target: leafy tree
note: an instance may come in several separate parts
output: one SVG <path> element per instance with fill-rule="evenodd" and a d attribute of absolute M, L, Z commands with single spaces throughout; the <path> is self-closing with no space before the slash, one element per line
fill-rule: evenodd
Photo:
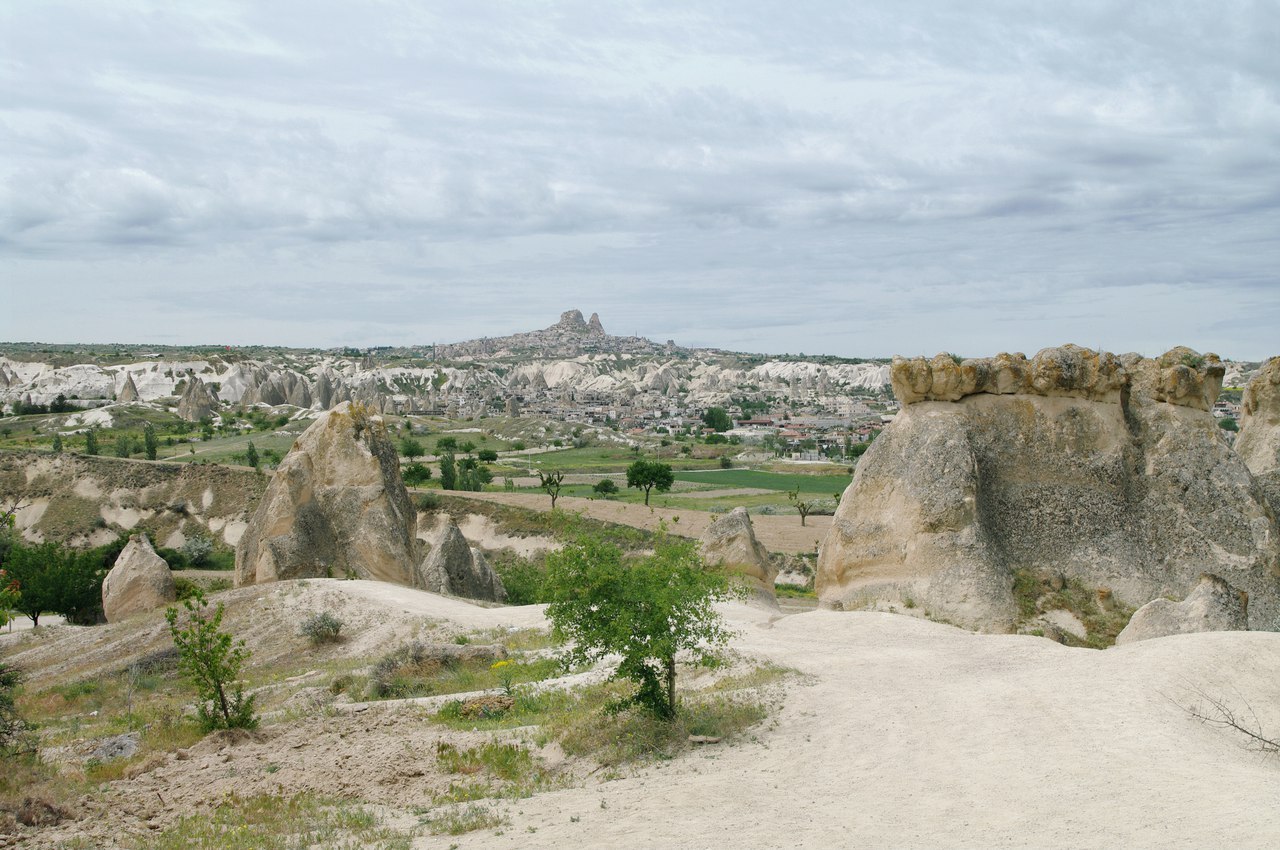
<path fill-rule="evenodd" d="M 432 475 L 431 469 L 422 463 L 414 462 L 407 465 L 403 470 L 402 477 L 406 485 L 416 487 L 424 484 L 431 479 Z"/>
<path fill-rule="evenodd" d="M 451 436 L 443 436 L 438 439 L 435 446 L 437 453 L 451 452 L 455 452 L 458 448 L 457 438 Z"/>
<path fill-rule="evenodd" d="M 493 463 L 498 460 L 498 455 L 496 451 L 492 449 L 482 449 L 475 455 L 480 462 Z"/>
<path fill-rule="evenodd" d="M 97 425 L 90 428 L 86 433 L 85 454 L 91 456 L 96 456 L 99 452 L 99 448 L 97 436 Z"/>
<path fill-rule="evenodd" d="M 476 444 L 471 441 L 467 441 L 461 444 L 460 449 L 463 453 L 468 454 L 474 452 L 476 448 Z"/>
<path fill-rule="evenodd" d="M 192 567 L 200 567 L 206 565 L 213 550 L 213 542 L 209 537 L 201 535 L 194 535 L 186 540 L 180 548 L 181 553 L 185 557 Z"/>
<path fill-rule="evenodd" d="M 52 448 L 53 452 L 60 453 L 63 451 L 63 442 L 60 433 L 55 432 L 53 437 Z"/>
<path fill-rule="evenodd" d="M 147 459 L 153 461 L 157 459 L 157 454 L 158 442 L 156 433 L 153 424 L 148 422 L 144 425 L 143 434 L 145 455 Z"/>
<path fill-rule="evenodd" d="M 133 453 L 133 443 L 131 437 L 126 434 L 119 434 L 116 438 L 114 446 L 114 453 L 117 458 L 127 458 Z"/>
<path fill-rule="evenodd" d="M 732 468 L 733 464 L 732 460 L 727 456 L 721 456 L 719 459 L 719 464 L 720 468 L 724 469 L 728 469 Z"/>
<path fill-rule="evenodd" d="M 609 497 L 617 493 L 619 489 L 616 483 L 611 479 L 605 478 L 596 483 L 593 487 L 594 492 L 603 497 Z"/>
<path fill-rule="evenodd" d="M 564 473 L 561 471 L 554 471 L 548 472 L 542 471 L 538 471 L 539 485 L 551 497 L 551 508 L 555 511 L 555 507 L 564 479 Z"/>
<path fill-rule="evenodd" d="M 851 459 L 857 458 L 861 456 L 866 452 L 870 445 L 870 442 L 859 442 L 853 444 L 850 448 L 848 454 Z"/>
<path fill-rule="evenodd" d="M 55 542 L 31 545 L 16 541 L 11 544 L 6 552 L 3 567 L 11 582 L 16 581 L 20 595 L 14 608 L 30 618 L 36 627 L 41 614 L 51 612 L 63 615 L 70 622 L 84 624 L 97 622 L 101 615 L 101 588 L 106 569 L 103 562 L 106 548 L 84 551 L 68 549 Z"/>
<path fill-rule="evenodd" d="M 675 655 L 687 650 L 699 664 L 711 664 L 713 648 L 724 644 L 730 636 L 712 603 L 732 596 L 726 577 L 705 569 L 694 542 L 662 536 L 658 539 L 653 556 L 626 565 L 620 548 L 590 536 L 546 557 L 547 569 L 543 591 L 550 602 L 546 613 L 559 637 L 570 642 L 564 658 L 571 663 L 590 663 L 615 653 L 622 658 L 612 678 L 632 680 L 638 686 L 634 695 L 613 708 L 635 705 L 665 721 L 677 716 Z"/>
<path fill-rule="evenodd" d="M 674 482 L 674 478 L 671 466 L 660 462 L 641 459 L 632 463 L 626 470 L 627 486 L 642 489 L 645 494 L 645 505 L 649 504 L 650 491 L 655 488 L 660 492 L 669 491 Z"/>
<path fill-rule="evenodd" d="M 258 720 L 254 713 L 254 695 L 244 695 L 242 683 L 238 681 L 243 663 L 251 655 L 242 640 L 236 642 L 230 634 L 220 631 L 224 608 L 220 602 L 211 615 L 207 612 L 208 603 L 198 588 L 183 604 L 187 614 L 184 624 L 179 625 L 180 611 L 174 607 L 167 608 L 165 616 L 179 656 L 179 669 L 195 688 L 199 698 L 198 713 L 201 725 L 207 731 L 222 728 L 256 728 Z"/>
<path fill-rule="evenodd" d="M 1238 425 L 1237 420 L 1231 417 L 1223 417 L 1218 420 L 1218 424 L 1220 428 L 1226 431 L 1234 432 L 1238 432 Z"/>
<path fill-rule="evenodd" d="M 257 450 L 252 441 L 249 441 L 246 450 L 246 461 L 249 466 L 255 469 L 259 468 L 260 459 Z"/>
<path fill-rule="evenodd" d="M 426 454 L 425 449 L 421 442 L 409 436 L 401 437 L 399 444 L 399 451 L 402 456 L 408 458 L 412 461 Z"/>
<path fill-rule="evenodd" d="M 719 407 L 710 407 L 703 414 L 702 419 L 706 426 L 713 429 L 718 432 L 729 431 L 732 427 L 732 422 L 725 408 Z"/>
<path fill-rule="evenodd" d="M 440 477 L 442 488 L 446 490 L 456 490 L 458 482 L 457 470 L 454 456 L 452 452 L 446 452 L 441 455 L 440 464 Z"/>

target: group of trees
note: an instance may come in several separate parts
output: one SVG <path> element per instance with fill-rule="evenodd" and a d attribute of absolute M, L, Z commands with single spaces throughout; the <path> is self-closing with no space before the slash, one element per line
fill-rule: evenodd
<path fill-rule="evenodd" d="M 37 625 L 43 613 L 60 614 L 72 623 L 89 624 L 102 620 L 101 589 L 103 578 L 128 540 L 122 537 L 107 545 L 87 550 L 72 549 L 53 542 L 30 544 L 20 539 L 13 531 L 13 509 L 0 514 L 0 608 L 26 615 Z"/>

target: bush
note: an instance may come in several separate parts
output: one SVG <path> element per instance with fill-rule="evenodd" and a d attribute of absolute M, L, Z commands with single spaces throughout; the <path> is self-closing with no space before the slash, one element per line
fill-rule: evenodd
<path fill-rule="evenodd" d="M 505 553 L 491 557 L 491 564 L 500 577 L 507 592 L 507 603 L 511 605 L 523 605 L 536 604 L 547 601 L 543 592 L 546 570 L 544 556 L 540 555 L 530 558 Z"/>
<path fill-rule="evenodd" d="M 0 659 L 0 756 L 13 755 L 18 749 L 24 749 L 23 740 L 30 726 L 19 714 L 16 707 L 16 693 L 22 678 L 19 671 Z"/>
<path fill-rule="evenodd" d="M 433 512 L 440 509 L 442 503 L 439 495 L 435 493 L 422 493 L 417 496 L 416 503 L 418 510 L 425 512 Z"/>
<path fill-rule="evenodd" d="M 617 493 L 619 489 L 616 483 L 612 480 L 606 478 L 596 483 L 592 488 L 595 493 L 603 497 L 608 497 Z"/>
<path fill-rule="evenodd" d="M 195 535 L 185 541 L 180 550 L 192 567 L 200 567 L 206 565 L 213 548 L 213 542 L 207 536 Z"/>
<path fill-rule="evenodd" d="M 187 615 L 185 624 L 179 625 L 179 610 L 174 607 L 167 608 L 165 616 L 179 656 L 179 669 L 195 688 L 198 695 L 197 711 L 201 727 L 206 731 L 224 728 L 255 729 L 259 721 L 254 712 L 254 695 L 245 695 L 239 679 L 241 667 L 250 654 L 243 641 L 235 642 L 232 635 L 219 631 L 225 607 L 220 602 L 211 616 L 207 612 L 207 603 L 201 591 L 197 591 L 182 603 Z"/>
<path fill-rule="evenodd" d="M 323 612 L 312 614 L 305 618 L 300 627 L 300 634 L 308 638 L 313 647 L 326 643 L 337 643 L 342 622 L 329 612 Z"/>

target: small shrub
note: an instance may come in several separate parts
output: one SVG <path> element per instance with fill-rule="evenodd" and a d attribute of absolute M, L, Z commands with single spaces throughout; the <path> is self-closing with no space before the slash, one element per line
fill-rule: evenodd
<path fill-rule="evenodd" d="M 592 488 L 595 493 L 606 498 L 617 493 L 619 489 L 616 483 L 611 479 L 606 478 L 599 481 Z"/>
<path fill-rule="evenodd" d="M 192 567 L 202 567 L 206 565 L 213 550 L 213 543 L 207 536 L 195 535 L 184 542 L 180 550 Z"/>
<path fill-rule="evenodd" d="M 0 659 L 0 756 L 8 756 L 21 749 L 25 749 L 23 742 L 30 725 L 18 714 L 15 700 L 17 690 L 21 682 L 21 673 L 16 669 Z"/>
<path fill-rule="evenodd" d="M 300 627 L 300 634 L 307 638 L 313 646 L 329 643 L 336 643 L 339 638 L 339 633 L 342 625 L 341 621 L 329 612 L 312 613 L 304 619 Z"/>
<path fill-rule="evenodd" d="M 417 496 L 416 503 L 418 510 L 424 512 L 433 512 L 438 510 L 441 506 L 441 500 L 439 494 L 433 493 L 422 493 Z"/>
<path fill-rule="evenodd" d="M 201 591 L 197 591 L 182 603 L 187 615 L 185 624 L 179 625 L 179 610 L 174 607 L 167 608 L 165 616 L 179 656 L 179 669 L 196 689 L 198 696 L 197 710 L 201 726 L 206 732 L 221 728 L 256 728 L 258 720 L 254 712 L 254 697 L 243 693 L 243 686 L 238 680 L 243 663 L 250 655 L 243 641 L 235 642 L 230 634 L 219 631 L 225 607 L 220 602 L 211 615 L 207 613 L 207 603 Z"/>

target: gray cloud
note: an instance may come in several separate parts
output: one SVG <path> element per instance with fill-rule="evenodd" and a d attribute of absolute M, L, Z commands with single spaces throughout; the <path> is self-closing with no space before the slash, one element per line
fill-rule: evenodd
<path fill-rule="evenodd" d="M 315 345 L 445 341 L 543 326 L 568 307 L 599 311 L 611 330 L 723 347 L 852 355 L 1037 348 L 1066 341 L 1153 352 L 1180 343 L 1253 359 L 1276 352 L 1274 327 L 1253 319 L 1278 312 L 1280 280 L 1280 9 L 1269 3 L 828 3 L 556 4 L 406 3 L 16 3 L 5 11 L 0 140 L 0 244 L 6 301 L 0 336 L 10 339 L 175 339 Z"/>

